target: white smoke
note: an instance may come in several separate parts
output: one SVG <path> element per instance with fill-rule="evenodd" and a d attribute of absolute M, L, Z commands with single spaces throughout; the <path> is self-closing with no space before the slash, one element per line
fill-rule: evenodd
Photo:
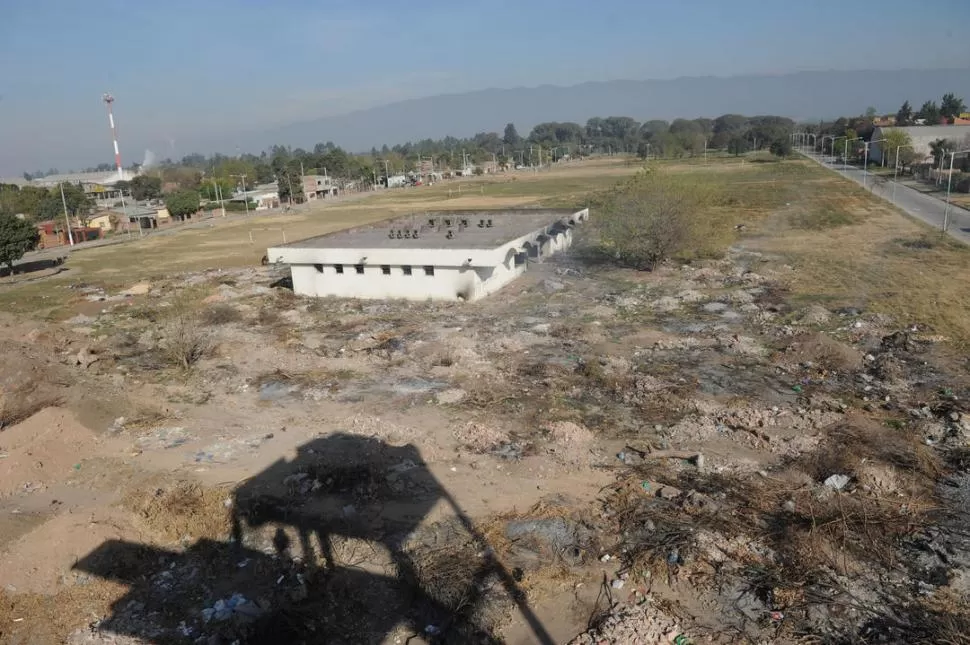
<path fill-rule="evenodd" d="M 141 165 L 141 170 L 146 170 L 152 166 L 156 165 L 157 161 L 155 153 L 148 149 L 145 149 L 144 159 Z"/>

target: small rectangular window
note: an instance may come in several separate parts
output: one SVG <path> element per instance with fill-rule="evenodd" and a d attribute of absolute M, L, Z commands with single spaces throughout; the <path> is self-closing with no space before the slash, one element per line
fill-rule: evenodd
<path fill-rule="evenodd" d="M 410 266 L 406 265 L 402 266 L 402 271 L 403 275 L 408 276 L 412 275 L 412 267 Z"/>
<path fill-rule="evenodd" d="M 335 264 L 334 266 L 336 274 L 343 274 L 344 272 L 344 268 L 342 264 Z"/>
<path fill-rule="evenodd" d="M 381 269 L 383 275 L 390 275 L 391 273 L 391 269 L 389 265 L 383 265 L 382 264 Z"/>
<path fill-rule="evenodd" d="M 364 265 L 360 264 L 356 265 L 355 266 L 355 270 L 357 274 L 363 274 L 364 272 Z"/>
<path fill-rule="evenodd" d="M 315 270 L 319 273 L 324 273 L 324 268 L 322 264 L 314 264 Z"/>
<path fill-rule="evenodd" d="M 424 272 L 426 276 L 434 276 L 434 267 L 432 266 L 425 266 L 424 268 Z"/>

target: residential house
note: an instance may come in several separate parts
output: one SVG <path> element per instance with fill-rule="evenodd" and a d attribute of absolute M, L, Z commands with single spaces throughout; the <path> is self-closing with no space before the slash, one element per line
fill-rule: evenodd
<path fill-rule="evenodd" d="M 302 180 L 303 186 L 303 190 L 306 200 L 311 201 L 321 198 L 334 197 L 338 195 L 338 188 L 329 176 L 323 175 L 305 175 Z"/>

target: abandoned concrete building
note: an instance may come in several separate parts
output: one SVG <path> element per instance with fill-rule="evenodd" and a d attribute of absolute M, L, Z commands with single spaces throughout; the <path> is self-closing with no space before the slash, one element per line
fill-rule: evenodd
<path fill-rule="evenodd" d="M 315 237 L 268 249 L 266 258 L 270 262 L 290 265 L 294 291 L 299 295 L 381 299 L 472 301 L 493 293 L 526 271 L 529 264 L 567 249 L 572 243 L 573 227 L 589 218 L 589 210 L 520 209 L 516 210 L 439 212 L 403 217 L 370 226 Z"/>

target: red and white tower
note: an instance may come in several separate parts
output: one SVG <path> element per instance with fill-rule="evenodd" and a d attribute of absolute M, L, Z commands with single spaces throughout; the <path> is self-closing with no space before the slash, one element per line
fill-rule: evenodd
<path fill-rule="evenodd" d="M 107 106 L 110 126 L 112 134 L 116 165 L 118 173 L 119 179 L 123 180 L 124 178 L 119 148 L 117 138 L 116 129 L 113 116 L 112 105 L 115 99 L 110 93 L 104 93 L 102 99 Z"/>

